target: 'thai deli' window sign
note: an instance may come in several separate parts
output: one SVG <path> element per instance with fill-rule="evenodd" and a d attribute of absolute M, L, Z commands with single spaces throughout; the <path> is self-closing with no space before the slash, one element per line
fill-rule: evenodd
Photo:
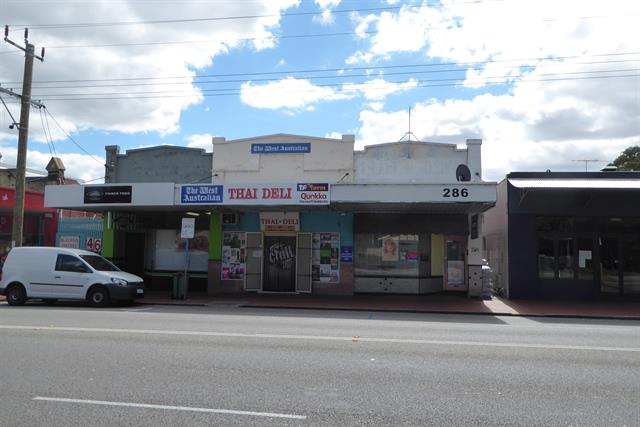
<path fill-rule="evenodd" d="M 294 183 L 290 184 L 268 184 L 256 185 L 252 184 L 236 185 L 224 185 L 224 203 L 228 205 L 289 205 L 312 204 L 329 204 L 330 187 L 327 183 Z"/>

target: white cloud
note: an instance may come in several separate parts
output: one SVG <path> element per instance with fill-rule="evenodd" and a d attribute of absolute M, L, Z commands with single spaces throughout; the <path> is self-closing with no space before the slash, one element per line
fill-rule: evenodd
<path fill-rule="evenodd" d="M 621 53 L 637 52 L 637 41 L 640 35 L 636 22 L 640 11 L 640 3 L 615 0 L 605 3 L 594 0 L 581 2 L 577 10 L 573 2 L 542 1 L 457 3 L 448 1 L 442 7 L 402 8 L 399 12 L 356 17 L 355 22 L 370 46 L 355 52 L 348 61 L 369 63 L 409 52 L 420 52 L 432 60 L 463 63 L 474 61 L 481 62 L 465 71 L 464 86 L 476 89 L 476 95 L 461 100 L 451 97 L 447 100 L 428 99 L 416 104 L 412 112 L 412 132 L 424 140 L 462 144 L 466 138 L 483 138 L 483 163 L 486 178 L 498 179 L 510 170 L 584 170 L 584 163 L 572 161 L 583 159 L 601 159 L 602 163 L 589 165 L 591 171 L 614 159 L 627 146 L 640 144 L 637 63 L 639 55 L 614 55 Z M 360 114 L 361 127 L 357 145 L 396 141 L 406 130 L 406 111 L 381 112 L 372 106 Z M 497 83 L 507 84 L 495 94 L 481 92 L 483 87 Z M 401 27 L 413 21 L 413 29 L 405 31 Z M 370 30 L 379 31 L 374 35 L 365 35 Z"/>
<path fill-rule="evenodd" d="M 315 3 L 322 11 L 321 15 L 313 17 L 313 21 L 321 24 L 322 25 L 328 25 L 332 24 L 335 20 L 334 16 L 331 12 L 331 10 L 337 7 L 341 2 L 341 0 L 315 0 Z"/>
<path fill-rule="evenodd" d="M 214 58 L 236 49 L 265 49 L 275 45 L 273 30 L 278 28 L 281 11 L 299 5 L 299 0 L 264 0 L 260 1 L 216 3 L 214 8 L 210 2 L 182 2 L 173 18 L 198 18 L 228 16 L 264 15 L 264 18 L 216 21 L 196 21 L 166 25 L 137 25 L 85 28 L 32 28 L 29 40 L 38 47 L 47 46 L 45 63 L 35 62 L 33 99 L 40 99 L 59 120 L 66 123 L 67 130 L 97 129 L 129 133 L 151 131 L 163 134 L 177 132 L 181 112 L 203 100 L 201 92 L 194 84 L 193 77 L 198 69 L 211 65 Z M 62 2 L 48 8 L 43 20 L 42 4 L 30 2 L 3 2 L 2 15 L 9 22 L 30 25 L 45 22 L 69 24 L 91 22 L 167 20 L 167 9 L 152 2 L 95 0 L 88 2 Z M 16 87 L 22 76 L 22 55 L 5 54 L 0 57 L 0 81 L 6 87 Z M 155 42 L 160 41 L 204 41 L 208 42 L 172 44 L 153 44 L 142 46 L 113 46 L 119 44 Z M 146 80 L 92 81 L 78 82 L 79 79 L 127 79 L 140 76 Z M 12 28 L 10 37 L 20 42 L 22 29 Z M 0 139 L 12 136 L 4 127 L 0 132 Z M 240 40 L 247 37 L 266 37 L 250 42 Z M 90 98 L 100 97 L 113 99 L 84 99 L 88 93 Z M 56 83 L 40 83 L 43 81 L 68 81 Z M 166 76 L 182 76 L 170 80 Z"/>
<path fill-rule="evenodd" d="M 211 152 L 213 148 L 212 145 L 212 141 L 213 135 L 207 133 L 205 134 L 199 134 L 189 135 L 186 139 L 188 147 L 197 148 L 204 148 L 207 152 Z"/>
<path fill-rule="evenodd" d="M 351 92 L 361 92 L 365 99 L 379 101 L 384 99 L 389 95 L 409 90 L 417 86 L 417 82 L 414 78 L 402 83 L 388 82 L 381 78 L 377 78 L 361 83 L 350 83 L 343 85 L 342 90 L 348 93 Z"/>
<path fill-rule="evenodd" d="M 515 84 L 512 93 L 503 95 L 481 94 L 469 100 L 430 100 L 417 104 L 412 111 L 412 132 L 424 141 L 463 143 L 466 138 L 483 138 L 483 165 L 486 177 L 497 180 L 507 172 L 515 170 L 583 170 L 584 164 L 572 160 L 587 159 L 603 159 L 601 166 L 614 159 L 627 146 L 640 144 L 637 122 L 640 118 L 640 105 L 636 100 L 637 87 L 633 79 L 594 80 L 587 81 L 575 80 L 519 82 Z M 357 146 L 395 141 L 406 129 L 406 112 L 377 112 L 369 110 L 361 112 L 360 119 L 362 125 Z"/>
<path fill-rule="evenodd" d="M 412 79 L 403 83 L 388 82 L 380 78 L 373 79 L 362 83 L 345 83 L 339 88 L 315 85 L 308 80 L 289 77 L 282 80 L 262 84 L 244 83 L 241 88 L 241 98 L 244 103 L 255 108 L 268 109 L 285 109 L 290 115 L 300 110 L 313 111 L 315 103 L 351 99 L 362 95 L 366 100 L 379 101 L 384 100 L 387 96 L 408 90 L 416 86 L 417 82 Z"/>
<path fill-rule="evenodd" d="M 241 100 L 246 104 L 255 108 L 266 109 L 276 109 L 303 110 L 308 108 L 321 101 L 329 101 L 343 99 L 348 99 L 347 95 L 341 94 L 332 88 L 318 86 L 305 79 L 298 79 L 289 77 L 282 80 L 271 82 L 264 84 L 255 84 L 251 82 L 243 83 L 241 87 Z"/>
<path fill-rule="evenodd" d="M 66 178 L 72 178 L 95 183 L 103 182 L 105 171 L 104 166 L 105 158 L 98 156 L 91 156 L 83 154 L 68 153 L 66 154 L 58 154 L 57 157 L 61 158 L 66 169 L 65 174 Z M 44 171 L 52 156 L 51 153 L 33 149 L 27 151 L 27 168 Z M 16 165 L 17 152 L 16 147 L 0 145 L 0 150 L 2 153 L 2 163 L 8 165 Z"/>

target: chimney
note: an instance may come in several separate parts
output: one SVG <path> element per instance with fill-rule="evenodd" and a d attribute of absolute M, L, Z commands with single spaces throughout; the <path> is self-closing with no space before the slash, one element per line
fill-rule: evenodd
<path fill-rule="evenodd" d="M 65 176 L 64 178 L 65 167 L 62 161 L 59 157 L 52 157 L 46 167 L 46 171 L 48 172 L 48 181 L 53 182 L 57 184 L 64 184 Z"/>

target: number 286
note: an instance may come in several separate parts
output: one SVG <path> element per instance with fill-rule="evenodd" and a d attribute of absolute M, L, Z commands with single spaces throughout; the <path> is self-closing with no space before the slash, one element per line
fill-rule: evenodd
<path fill-rule="evenodd" d="M 448 198 L 454 197 L 452 198 L 464 197 L 462 198 L 468 197 L 469 194 L 467 189 L 465 188 L 460 189 L 456 188 L 445 188 L 441 191 L 443 191 L 443 197 Z"/>

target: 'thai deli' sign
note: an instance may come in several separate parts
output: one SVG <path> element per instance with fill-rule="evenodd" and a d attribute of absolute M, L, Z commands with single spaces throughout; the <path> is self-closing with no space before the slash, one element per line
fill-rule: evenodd
<path fill-rule="evenodd" d="M 224 199 L 224 204 L 233 205 L 289 205 L 312 204 L 329 204 L 330 200 L 329 184 L 323 183 L 299 183 L 297 184 L 267 184 L 257 185 L 253 184 L 235 185 L 225 185 L 224 190 L 225 194 Z"/>

